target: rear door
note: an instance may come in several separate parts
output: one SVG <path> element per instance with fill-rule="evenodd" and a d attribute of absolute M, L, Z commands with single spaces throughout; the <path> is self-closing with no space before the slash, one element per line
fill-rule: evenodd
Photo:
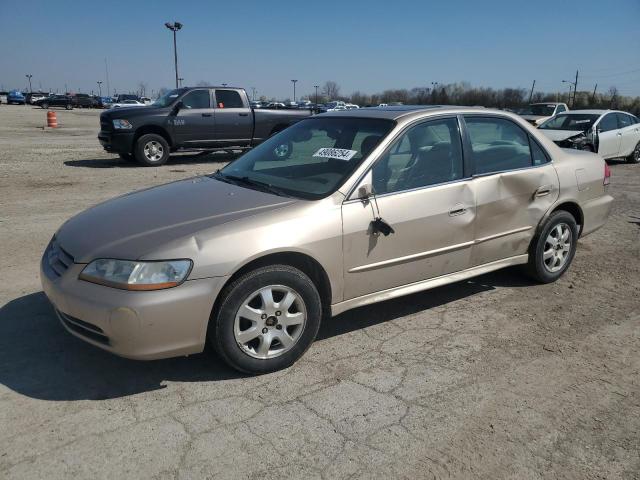
<path fill-rule="evenodd" d="M 636 118 L 624 113 L 617 113 L 618 120 L 618 124 L 620 128 L 621 136 L 621 141 L 619 155 L 622 156 L 627 156 L 631 154 L 640 140 L 640 124 L 636 123 Z"/>
<path fill-rule="evenodd" d="M 598 153 L 605 158 L 613 158 L 619 156 L 622 133 L 619 128 L 616 113 L 611 112 L 604 115 L 599 121 L 596 126 L 598 134 Z"/>
<path fill-rule="evenodd" d="M 169 118 L 169 122 L 173 128 L 176 144 L 185 147 L 205 147 L 213 143 L 214 139 L 215 125 L 214 109 L 212 107 L 211 91 L 206 88 L 192 90 L 181 98 L 182 107 L 175 116 Z"/>
<path fill-rule="evenodd" d="M 527 253 L 530 242 L 540 221 L 558 196 L 559 188 L 558 177 L 548 155 L 530 134 L 509 118 L 480 115 L 465 115 L 465 122 L 469 148 L 473 162 L 473 179 L 472 184 L 476 201 L 475 242 L 472 255 L 472 267 Z"/>
<path fill-rule="evenodd" d="M 218 143 L 243 146 L 251 143 L 253 130 L 253 117 L 252 110 L 244 102 L 241 95 L 237 90 L 229 89 L 216 89 L 215 94 L 215 109 L 216 129 L 215 138 Z"/>

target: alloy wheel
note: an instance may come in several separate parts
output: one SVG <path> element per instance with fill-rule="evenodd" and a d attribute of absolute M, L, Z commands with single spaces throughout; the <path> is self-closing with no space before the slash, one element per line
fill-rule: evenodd
<path fill-rule="evenodd" d="M 143 150 L 145 156 L 149 161 L 154 162 L 159 161 L 163 157 L 164 151 L 163 146 L 159 142 L 155 141 L 151 141 L 146 143 Z"/>
<path fill-rule="evenodd" d="M 572 232 L 570 227 L 565 223 L 560 223 L 551 229 L 545 241 L 543 253 L 543 260 L 545 267 L 549 272 L 554 273 L 562 269 L 566 264 L 571 252 L 572 244 Z"/>

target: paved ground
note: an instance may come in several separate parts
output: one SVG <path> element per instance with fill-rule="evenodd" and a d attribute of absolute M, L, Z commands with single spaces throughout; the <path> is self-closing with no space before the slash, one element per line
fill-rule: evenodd
<path fill-rule="evenodd" d="M 613 164 L 612 191 L 617 200 L 607 228 L 581 240 L 575 262 L 566 276 L 554 285 L 533 285 L 511 270 L 343 314 L 324 325 L 317 341 L 302 360 L 290 370 L 246 379 L 222 365 L 213 354 L 145 363 L 115 358 L 72 337 L 59 326 L 38 284 L 38 260 L 51 235 L 66 218 L 92 204 L 127 191 L 217 169 L 227 156 L 180 157 L 157 169 L 138 168 L 102 153 L 97 143 L 97 111 L 58 111 L 60 130 L 42 130 L 43 110 L 2 105 L 0 109 L 0 392 L 0 479 L 42 478 L 195 478 L 511 478 L 640 479 L 640 165 Z"/>

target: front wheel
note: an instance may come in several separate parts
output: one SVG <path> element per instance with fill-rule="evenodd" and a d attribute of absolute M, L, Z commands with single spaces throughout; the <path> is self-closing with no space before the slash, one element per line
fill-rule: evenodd
<path fill-rule="evenodd" d="M 168 160 L 170 151 L 168 143 L 162 136 L 155 134 L 147 134 L 141 136 L 137 141 L 134 148 L 134 155 L 136 160 L 141 164 L 145 166 L 159 166 L 164 164 Z"/>
<path fill-rule="evenodd" d="M 552 283 L 562 276 L 572 262 L 576 250 L 578 235 L 578 228 L 575 218 L 569 213 L 565 211 L 557 211 L 552 213 L 546 221 L 541 231 L 534 239 L 530 248 L 527 269 L 530 276 L 542 283 Z"/>
<path fill-rule="evenodd" d="M 41 106 L 41 108 L 46 109 L 48 109 L 49 105 L 48 103 L 42 103 Z"/>
<path fill-rule="evenodd" d="M 65 107 L 66 110 L 72 110 L 73 108 L 74 107 L 70 104 L 66 104 Z"/>
<path fill-rule="evenodd" d="M 234 369 L 251 374 L 262 374 L 287 368 L 302 356 L 314 340 L 318 331 L 322 315 L 322 307 L 318 290 L 308 276 L 296 268 L 284 265 L 274 265 L 256 269 L 241 276 L 230 284 L 223 292 L 219 306 L 212 316 L 208 334 L 211 343 L 223 359 Z"/>
<path fill-rule="evenodd" d="M 635 164 L 640 163 L 640 141 L 636 146 L 632 153 L 627 157 L 627 163 L 630 163 Z"/>

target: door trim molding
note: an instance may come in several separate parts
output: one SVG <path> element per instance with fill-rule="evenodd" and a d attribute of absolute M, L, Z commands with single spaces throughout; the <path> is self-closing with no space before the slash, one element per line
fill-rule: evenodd
<path fill-rule="evenodd" d="M 514 265 L 526 264 L 528 260 L 528 254 L 524 254 L 499 260 L 453 273 L 421 281 L 384 290 L 361 296 L 331 305 L 331 314 L 334 316 L 351 309 L 362 306 L 383 301 L 418 292 L 460 281 Z"/>

